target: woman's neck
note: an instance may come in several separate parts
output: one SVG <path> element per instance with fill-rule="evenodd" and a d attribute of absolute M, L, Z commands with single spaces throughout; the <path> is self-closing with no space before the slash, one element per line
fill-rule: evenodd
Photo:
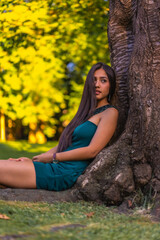
<path fill-rule="evenodd" d="M 97 107 L 95 108 L 98 108 L 109 104 L 108 101 L 102 101 L 97 103 Z"/>

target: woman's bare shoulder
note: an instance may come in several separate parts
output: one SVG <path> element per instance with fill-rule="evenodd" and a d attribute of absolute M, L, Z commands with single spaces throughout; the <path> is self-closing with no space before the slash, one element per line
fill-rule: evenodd
<path fill-rule="evenodd" d="M 107 108 L 102 114 L 101 118 L 118 118 L 119 113 L 117 108 L 113 107 L 109 107 L 111 108 Z"/>

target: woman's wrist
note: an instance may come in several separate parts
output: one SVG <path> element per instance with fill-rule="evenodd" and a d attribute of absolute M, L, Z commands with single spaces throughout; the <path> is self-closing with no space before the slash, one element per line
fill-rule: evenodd
<path fill-rule="evenodd" d="M 48 152 L 47 152 L 45 153 L 44 153 L 41 155 L 43 159 L 47 162 L 52 162 L 53 156 L 53 154 Z"/>
<path fill-rule="evenodd" d="M 53 161 L 51 162 L 56 163 L 58 163 L 59 162 L 57 158 L 56 157 L 56 153 L 54 153 L 53 156 Z"/>

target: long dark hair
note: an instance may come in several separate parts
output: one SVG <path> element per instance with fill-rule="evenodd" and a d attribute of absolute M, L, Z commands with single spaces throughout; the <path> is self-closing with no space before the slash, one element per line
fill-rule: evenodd
<path fill-rule="evenodd" d="M 110 85 L 109 95 L 107 97 L 108 102 L 110 102 L 115 90 L 116 81 L 115 80 L 115 74 L 113 69 L 109 66 L 101 62 L 96 63 L 98 64 L 93 65 L 88 74 L 85 83 L 81 101 L 77 112 L 75 116 L 64 130 L 60 138 L 58 147 L 57 152 L 61 152 L 67 149 L 67 147 L 71 144 L 72 140 L 72 135 L 75 128 L 83 122 L 87 121 L 93 114 L 94 111 L 96 107 L 97 103 L 95 92 L 94 79 L 94 72 L 99 69 L 102 68 L 106 73 L 109 79 Z"/>

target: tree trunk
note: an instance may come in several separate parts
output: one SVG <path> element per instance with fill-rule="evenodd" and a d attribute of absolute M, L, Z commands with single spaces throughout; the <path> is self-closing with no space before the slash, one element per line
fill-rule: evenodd
<path fill-rule="evenodd" d="M 5 126 L 5 116 L 3 110 L 1 110 L 0 113 L 0 141 L 2 142 L 6 141 Z"/>
<path fill-rule="evenodd" d="M 116 98 L 120 112 L 119 125 L 119 130 L 120 138 L 111 146 L 103 150 L 97 157 L 90 167 L 86 171 L 86 173 L 79 178 L 77 184 L 81 195 L 88 200 L 96 200 L 104 202 L 108 204 L 118 204 L 122 202 L 124 198 L 135 193 L 138 188 L 142 189 L 149 184 L 156 191 L 160 191 L 160 120 L 159 116 L 160 108 L 160 13 L 160 4 L 159 0 L 110 0 L 110 15 L 108 27 L 108 33 L 111 56 L 111 61 L 112 65 L 115 70 L 117 78 L 117 94 Z"/>
<path fill-rule="evenodd" d="M 136 197 L 137 190 L 143 191 L 148 186 L 152 187 L 156 192 L 160 191 L 160 140 L 160 120 L 159 116 L 160 108 L 160 100 L 159 102 L 160 91 L 160 4 L 159 0 L 110 0 L 110 15 L 108 27 L 108 33 L 112 65 L 115 70 L 117 78 L 117 93 L 116 100 L 118 104 L 120 114 L 118 131 L 119 137 L 116 142 L 107 148 L 100 152 L 93 162 L 79 178 L 73 189 L 68 192 L 70 196 L 75 196 L 75 199 L 85 199 L 85 200 L 102 202 L 108 205 L 113 204 L 120 204 L 128 197 Z"/>

